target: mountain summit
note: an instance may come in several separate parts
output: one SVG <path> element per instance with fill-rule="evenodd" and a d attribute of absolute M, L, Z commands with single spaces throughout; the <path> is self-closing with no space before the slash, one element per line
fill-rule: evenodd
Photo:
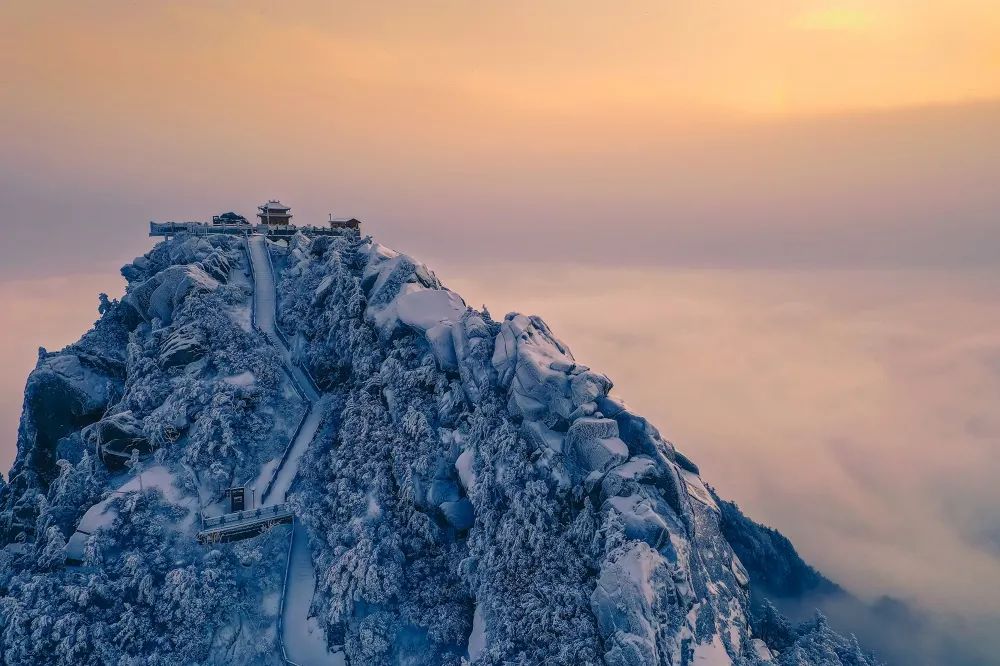
<path fill-rule="evenodd" d="M 42 349 L 27 384 L 15 463 L 0 493 L 0 661 L 5 664 L 523 664 L 868 666 L 876 663 L 857 643 L 834 632 L 823 617 L 795 626 L 749 590 L 767 576 L 771 584 L 795 550 L 760 551 L 746 535 L 756 527 L 702 481 L 697 466 L 613 393 L 611 379 L 581 363 L 540 318 L 513 313 L 500 320 L 468 306 L 419 261 L 358 235 L 295 236 L 276 244 L 263 237 L 181 234 L 122 268 L 128 287 L 120 302 L 101 297 L 99 321 L 77 342 L 54 354 Z"/>

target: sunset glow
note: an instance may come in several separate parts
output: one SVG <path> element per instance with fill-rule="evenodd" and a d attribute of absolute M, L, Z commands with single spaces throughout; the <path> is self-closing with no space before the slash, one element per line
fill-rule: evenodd
<path fill-rule="evenodd" d="M 706 113 L 719 116 L 798 115 L 968 102 L 1000 96 L 1000 9 L 995 3 L 973 0 L 939 3 L 884 0 L 877 2 L 835 2 L 814 0 L 749 3 L 630 3 L 625 12 L 618 3 L 442 3 L 385 8 L 337 3 L 293 3 L 300 11 L 286 13 L 267 3 L 216 3 L 124 4 L 111 12 L 113 3 L 65 3 L 54 20 L 50 3 L 16 3 L 4 24 L 3 58 L 19 65 L 13 71 L 19 98 L 38 107 L 77 100 L 81 114 L 141 110 L 161 117 L 178 113 L 196 125 L 195 112 L 219 113 L 235 96 L 270 93 L 272 103 L 243 108 L 234 135 L 254 130 L 280 117 L 301 127 L 333 127 L 375 112 L 403 121 L 408 113 L 433 105 L 443 116 L 460 124 L 449 133 L 527 121 L 526 115 L 613 124 L 624 118 L 702 120 Z"/>

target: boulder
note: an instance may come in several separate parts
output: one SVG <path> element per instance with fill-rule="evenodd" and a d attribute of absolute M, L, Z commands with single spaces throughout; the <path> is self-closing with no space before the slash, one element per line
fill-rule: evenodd
<path fill-rule="evenodd" d="M 497 336 L 491 362 L 497 374 L 500 387 L 508 391 L 508 407 L 511 414 L 526 420 L 539 420 L 549 428 L 565 431 L 569 423 L 586 417 L 599 415 L 598 401 L 606 397 L 613 384 L 606 376 L 591 371 L 585 366 L 576 363 L 568 347 L 557 338 L 540 318 L 513 313 L 507 315 Z"/>
<path fill-rule="evenodd" d="M 601 500 L 606 500 L 612 497 L 629 495 L 637 491 L 639 484 L 656 482 L 663 475 L 653 460 L 645 456 L 636 456 L 610 470 L 604 477 L 601 487 Z"/>
<path fill-rule="evenodd" d="M 88 361 L 86 354 L 78 354 L 72 347 L 56 353 L 40 352 L 36 367 L 28 377 L 24 394 L 24 407 L 18 432 L 18 453 L 10 472 L 9 479 L 12 487 L 17 483 L 31 485 L 40 481 L 50 481 L 58 472 L 55 464 L 61 441 L 63 450 L 76 448 L 76 441 L 62 441 L 65 437 L 100 419 L 114 393 L 121 388 L 121 380 Z"/>
<path fill-rule="evenodd" d="M 175 310 L 191 291 L 211 291 L 219 287 L 220 282 L 196 265 L 175 265 L 167 268 L 139 284 L 130 286 L 122 302 L 128 304 L 146 321 L 158 319 L 165 325 L 170 323 Z"/>
<path fill-rule="evenodd" d="M 463 498 L 456 501 L 446 502 L 440 505 L 440 509 L 450 524 L 456 529 L 461 531 L 468 530 L 474 523 L 474 510 L 472 505 L 468 498 Z"/>
<path fill-rule="evenodd" d="M 217 250 L 195 265 L 199 267 L 215 279 L 222 283 L 227 282 L 231 267 L 229 260 L 223 252 Z"/>
<path fill-rule="evenodd" d="M 569 461 L 583 472 L 582 476 L 586 476 L 591 472 L 604 472 L 628 459 L 628 449 L 624 442 L 618 438 L 618 428 L 615 420 L 599 418 L 586 417 L 577 420 L 570 427 L 566 435 L 565 450 Z"/>
<path fill-rule="evenodd" d="M 468 449 L 460 454 L 455 463 L 455 468 L 458 474 L 461 483 L 466 492 L 472 492 L 476 484 L 476 476 L 473 468 L 474 462 L 474 454 L 472 450 Z"/>
<path fill-rule="evenodd" d="M 167 368 L 186 365 L 198 360 L 206 353 L 206 346 L 203 333 L 197 325 L 190 324 L 177 329 L 169 334 L 161 346 L 158 357 L 159 363 L 162 368 Z"/>
<path fill-rule="evenodd" d="M 506 318 L 496 339 L 491 363 L 498 376 L 500 386 L 509 391 L 509 406 L 511 413 L 532 420 L 541 420 L 549 427 L 557 427 L 559 423 L 566 423 L 575 407 L 571 398 L 570 375 L 562 368 L 574 366 L 574 361 L 568 348 L 556 338 L 540 318 L 511 313 Z"/>
<path fill-rule="evenodd" d="M 594 402 L 599 398 L 606 396 L 612 387 L 612 382 L 605 375 L 589 371 L 572 376 L 570 383 L 573 406 L 577 407 L 589 403 Z"/>
<path fill-rule="evenodd" d="M 606 510 L 614 510 L 620 515 L 624 525 L 626 537 L 647 543 L 654 548 L 659 549 L 661 545 L 669 543 L 670 524 L 674 522 L 670 513 L 666 512 L 662 514 L 656 510 L 657 503 L 655 496 L 641 491 L 628 496 L 617 496 L 609 498 L 602 508 Z"/>
<path fill-rule="evenodd" d="M 597 587 L 591 597 L 591 608 L 597 620 L 599 630 L 605 641 L 605 663 L 623 666 L 641 666 L 660 663 L 657 653 L 657 632 L 660 628 L 654 612 L 654 605 L 666 577 L 663 558 L 645 542 L 631 542 L 614 551 L 602 565 Z"/>
<path fill-rule="evenodd" d="M 686 456 L 675 450 L 674 453 L 674 460 L 681 469 L 696 475 L 700 475 L 700 471 L 697 465 Z"/>
<path fill-rule="evenodd" d="M 149 443 L 143 432 L 142 423 L 129 410 L 115 414 L 109 415 L 84 430 L 83 434 L 86 439 L 108 450 L 120 453 L 128 453 L 134 448 L 144 452 L 149 450 Z"/>
<path fill-rule="evenodd" d="M 672 444 L 662 438 L 657 428 L 650 423 L 647 419 L 632 412 L 619 399 L 608 396 L 604 396 L 597 399 L 597 407 L 604 415 L 614 419 L 619 425 L 619 436 L 627 443 L 631 455 L 644 455 L 655 459 L 662 458 L 673 461 L 676 453 Z"/>
<path fill-rule="evenodd" d="M 468 310 L 451 329 L 452 339 L 456 362 L 465 395 L 471 404 L 479 403 L 483 392 L 491 384 L 494 370 L 491 364 L 491 357 L 494 352 L 494 342 L 488 325 L 478 313 Z"/>
<path fill-rule="evenodd" d="M 446 502 L 454 502 L 460 500 L 460 492 L 456 484 L 450 480 L 446 479 L 434 479 L 430 484 L 427 494 L 427 500 L 430 505 L 438 506 Z"/>

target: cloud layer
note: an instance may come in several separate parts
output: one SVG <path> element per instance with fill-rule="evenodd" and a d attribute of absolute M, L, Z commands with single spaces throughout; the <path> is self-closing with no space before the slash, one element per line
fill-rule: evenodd
<path fill-rule="evenodd" d="M 569 342 L 579 360 L 610 373 L 619 394 L 658 424 L 663 432 L 700 464 L 706 477 L 724 495 L 736 499 L 750 515 L 787 533 L 807 560 L 863 598 L 889 594 L 918 601 L 942 611 L 1000 615 L 1000 554 L 997 549 L 1000 463 L 995 456 L 1000 430 L 996 407 L 1000 392 L 1000 292 L 995 273 L 928 271 L 738 271 L 628 270 L 517 265 L 475 274 L 506 276 L 501 282 L 470 278 L 471 271 L 450 281 L 477 304 L 484 301 L 498 317 L 506 308 L 541 314 Z"/>

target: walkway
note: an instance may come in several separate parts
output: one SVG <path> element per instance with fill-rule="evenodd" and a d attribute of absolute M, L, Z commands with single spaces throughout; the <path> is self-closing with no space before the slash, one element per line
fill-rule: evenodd
<path fill-rule="evenodd" d="M 303 666 L 339 666 L 346 663 L 343 652 L 329 653 L 325 636 L 316 618 L 308 616 L 315 588 L 315 574 L 311 559 L 307 533 L 303 525 L 296 522 L 293 526 L 292 542 L 286 576 L 286 591 L 283 599 L 282 618 L 282 634 L 287 661 Z"/>
<path fill-rule="evenodd" d="M 297 473 L 299 461 L 315 435 L 321 420 L 321 412 L 315 405 L 320 396 L 311 379 L 294 359 L 287 342 L 276 326 L 276 289 L 273 270 L 264 236 L 252 235 L 248 241 L 254 279 L 255 318 L 257 327 L 270 339 L 282 358 L 284 367 L 307 405 L 307 410 L 291 442 L 261 497 L 261 505 L 266 505 L 285 502 L 285 497 Z"/>
<path fill-rule="evenodd" d="M 275 275 L 264 236 L 255 234 L 248 237 L 248 248 L 254 281 L 254 324 L 270 339 L 281 356 L 284 367 L 307 406 L 307 411 L 261 497 L 261 505 L 283 504 L 298 470 L 299 462 L 315 435 L 321 420 L 321 411 L 316 404 L 320 395 L 312 379 L 294 359 L 289 344 L 276 325 L 276 294 Z M 315 575 L 305 528 L 295 521 L 286 569 L 281 612 L 281 643 L 286 662 L 298 666 L 340 666 L 345 663 L 343 653 L 328 653 L 325 637 L 315 618 L 308 617 L 315 587 Z"/>
<path fill-rule="evenodd" d="M 203 543 L 218 543 L 238 540 L 256 536 L 279 524 L 293 522 L 293 512 L 283 504 L 274 504 L 269 506 L 227 514 L 204 520 L 203 528 L 197 535 L 198 540 Z"/>

